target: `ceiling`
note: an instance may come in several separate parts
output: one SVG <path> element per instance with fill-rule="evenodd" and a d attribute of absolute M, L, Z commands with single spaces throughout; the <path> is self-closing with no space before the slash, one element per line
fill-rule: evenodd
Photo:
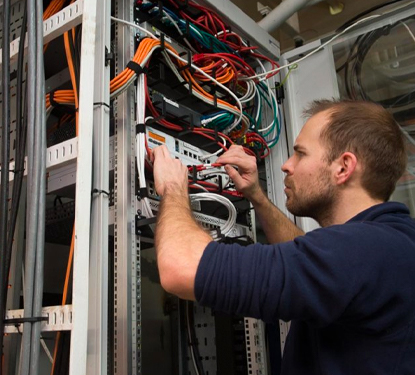
<path fill-rule="evenodd" d="M 327 1 L 322 1 L 316 4 L 304 8 L 298 12 L 299 36 L 305 43 L 319 38 L 325 35 L 330 34 L 343 24 L 357 15 L 371 8 L 390 2 L 390 0 L 344 0 L 338 1 L 331 0 Z M 250 1 L 244 0 L 230 0 L 249 16 L 258 22 L 262 17 L 257 8 L 257 4 L 258 0 Z M 270 33 L 280 42 L 282 52 L 294 48 L 295 44 L 295 40 L 280 28 Z M 279 0 L 259 0 L 262 5 L 267 6 L 273 9 L 282 2 Z M 330 12 L 330 4 L 335 5 L 339 3 L 343 4 L 343 9 L 340 13 L 333 15 Z"/>

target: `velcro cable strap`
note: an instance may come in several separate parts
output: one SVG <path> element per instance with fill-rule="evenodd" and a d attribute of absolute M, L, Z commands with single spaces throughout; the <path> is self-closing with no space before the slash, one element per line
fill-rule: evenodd
<path fill-rule="evenodd" d="M 127 69 L 128 68 L 134 71 L 137 75 L 138 76 L 142 74 L 142 73 L 147 74 L 148 70 L 147 67 L 143 67 L 135 62 L 133 61 L 129 61 L 127 65 Z"/>
<path fill-rule="evenodd" d="M 136 123 L 136 134 L 143 133 L 147 132 L 146 131 L 145 126 L 146 125 L 142 123 L 138 123 L 137 125 Z"/>
<path fill-rule="evenodd" d="M 148 193 L 147 188 L 140 188 L 139 190 L 139 194 L 140 198 L 146 198 L 148 197 Z"/>

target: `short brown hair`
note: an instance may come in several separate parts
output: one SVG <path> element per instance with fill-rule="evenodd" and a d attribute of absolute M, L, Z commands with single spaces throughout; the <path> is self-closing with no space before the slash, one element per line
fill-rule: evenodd
<path fill-rule="evenodd" d="M 304 113 L 308 118 L 323 111 L 330 111 L 330 120 L 320 135 L 322 142 L 328 146 L 327 155 L 328 162 L 331 163 L 343 153 L 348 151 L 353 153 L 362 161 L 363 170 L 362 185 L 372 198 L 387 201 L 393 192 L 397 182 L 406 169 L 407 158 L 404 135 L 391 114 L 381 106 L 371 102 L 344 100 L 318 100 L 311 103 Z"/>

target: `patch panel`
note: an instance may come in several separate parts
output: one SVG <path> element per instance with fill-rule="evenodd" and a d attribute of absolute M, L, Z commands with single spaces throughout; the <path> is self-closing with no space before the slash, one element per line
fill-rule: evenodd
<path fill-rule="evenodd" d="M 218 157 L 189 143 L 173 137 L 165 133 L 150 127 L 147 127 L 147 132 L 148 142 L 150 149 L 163 144 L 166 145 L 169 151 L 172 155 L 174 157 L 181 160 L 183 164 L 190 166 L 204 164 L 209 164 L 214 163 L 217 158 Z M 223 188 L 229 184 L 230 180 L 223 167 L 216 167 L 214 168 L 209 168 L 197 172 L 197 180 L 203 180 L 208 179 L 209 182 Z"/>
<path fill-rule="evenodd" d="M 222 224 L 225 223 L 225 220 L 199 212 L 193 212 L 195 219 L 205 228 L 209 230 L 215 230 L 219 229 Z M 245 226 L 237 223 L 228 236 L 231 237 L 245 237 L 254 238 L 254 234 L 251 227 Z M 157 213 L 159 206 L 159 201 L 154 199 L 150 199 L 150 205 L 153 211 Z M 140 209 L 141 207 L 140 202 L 137 202 L 136 209 Z"/>
<path fill-rule="evenodd" d="M 161 114 L 165 114 L 174 117 L 175 122 L 183 124 L 186 127 L 201 127 L 201 114 L 192 109 L 187 106 L 183 105 L 179 100 L 175 100 L 168 97 L 160 93 L 155 90 L 150 90 L 150 94 L 154 105 Z"/>
<path fill-rule="evenodd" d="M 146 129 L 149 148 L 151 149 L 157 146 L 164 145 L 167 147 L 171 155 L 181 160 L 186 165 L 192 165 L 204 163 L 213 163 L 218 158 L 211 153 L 167 134 L 152 127 L 147 127 Z"/>

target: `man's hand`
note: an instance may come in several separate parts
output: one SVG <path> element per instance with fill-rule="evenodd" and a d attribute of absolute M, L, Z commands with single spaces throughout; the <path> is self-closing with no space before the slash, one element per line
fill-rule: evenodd
<path fill-rule="evenodd" d="M 163 196 L 168 191 L 173 191 L 184 195 L 188 193 L 188 168 L 182 164 L 180 160 L 172 158 L 166 146 L 162 145 L 153 149 L 151 156 L 153 162 L 155 187 L 158 195 Z"/>
<path fill-rule="evenodd" d="M 232 145 L 229 150 L 219 157 L 215 162 L 218 163 L 225 164 L 225 169 L 229 176 L 233 181 L 237 190 L 243 193 L 244 197 L 251 201 L 260 194 L 263 194 L 259 183 L 257 165 L 255 157 L 246 154 L 241 146 Z M 237 166 L 239 170 L 237 170 L 231 165 Z"/>
<path fill-rule="evenodd" d="M 161 284 L 165 290 L 182 298 L 195 300 L 194 288 L 197 269 L 204 250 L 212 239 L 195 220 L 192 214 L 188 192 L 188 169 L 177 159 L 172 159 L 165 145 L 153 149 L 152 158 L 154 165 L 154 177 L 157 193 L 162 196 L 157 217 L 157 227 L 155 237 L 155 246 Z"/>

